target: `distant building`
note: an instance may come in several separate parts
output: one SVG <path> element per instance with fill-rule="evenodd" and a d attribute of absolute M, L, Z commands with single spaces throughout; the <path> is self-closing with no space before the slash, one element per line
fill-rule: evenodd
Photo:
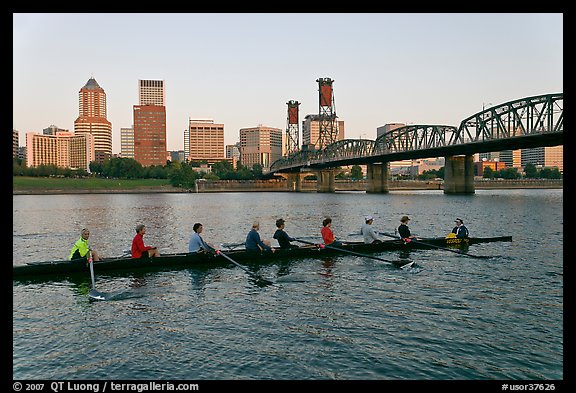
<path fill-rule="evenodd" d="M 377 127 L 377 133 L 376 138 L 380 137 L 380 136 L 393 130 L 399 128 L 403 127 L 407 124 L 403 123 L 388 123 L 383 126 Z"/>
<path fill-rule="evenodd" d="M 19 136 L 19 131 L 15 129 L 13 129 L 13 158 L 18 158 Z"/>
<path fill-rule="evenodd" d="M 478 161 L 484 161 L 482 160 L 491 161 L 496 161 L 504 163 L 508 167 L 515 167 L 520 169 L 522 168 L 521 159 L 521 149 L 514 150 L 506 150 L 494 152 L 480 153 L 478 154 L 479 158 Z"/>
<path fill-rule="evenodd" d="M 271 164 L 282 157 L 283 130 L 262 125 L 258 125 L 257 127 L 240 129 L 240 158 L 242 165 L 251 169 L 254 164 L 259 164 L 263 167 L 263 172 L 269 172 Z"/>
<path fill-rule="evenodd" d="M 26 147 L 24 146 L 20 146 L 18 147 L 17 158 L 19 159 L 26 160 Z"/>
<path fill-rule="evenodd" d="M 528 149 L 522 149 L 522 167 L 525 167 L 529 163 L 533 164 L 538 167 L 550 168 L 557 167 L 562 174 L 563 172 L 563 145 L 558 146 L 548 147 L 540 147 Z"/>
<path fill-rule="evenodd" d="M 205 161 L 211 164 L 216 162 L 225 160 L 224 141 L 224 124 L 214 123 L 213 119 L 194 119 L 190 118 L 188 130 L 189 140 L 189 148 L 186 160 L 198 162 Z"/>
<path fill-rule="evenodd" d="M 441 168 L 445 166 L 445 157 L 438 157 L 440 158 L 424 159 L 419 159 L 413 160 L 412 165 L 412 175 L 419 175 L 427 171 L 435 170 L 437 171 L 441 169 Z"/>
<path fill-rule="evenodd" d="M 54 125 L 50 125 L 50 126 L 44 129 L 43 130 L 43 135 L 56 135 L 56 132 L 68 132 L 70 131 L 66 129 L 62 129 Z"/>
<path fill-rule="evenodd" d="M 112 125 L 107 119 L 106 100 L 106 96 L 105 92 L 98 84 L 94 78 L 90 78 L 86 84 L 79 90 L 79 115 L 74 124 L 74 132 L 78 135 L 92 135 L 94 138 L 94 153 L 95 161 L 102 162 L 106 159 L 112 157 Z"/>
<path fill-rule="evenodd" d="M 154 105 L 165 106 L 165 80 L 139 80 L 138 89 L 139 87 L 139 105 Z"/>
<path fill-rule="evenodd" d="M 134 133 L 134 159 L 140 163 L 144 167 L 155 165 L 156 166 L 162 166 L 166 165 L 167 150 L 166 147 L 166 107 L 157 105 L 133 105 Z"/>
<path fill-rule="evenodd" d="M 42 165 L 54 165 L 62 168 L 83 169 L 89 172 L 89 163 L 94 160 L 94 136 L 91 134 L 78 134 L 60 131 L 53 135 L 43 135 L 32 132 L 26 133 L 26 165 L 29 167 L 36 167 Z"/>
<path fill-rule="evenodd" d="M 185 154 L 184 155 L 184 150 L 180 150 L 176 151 L 170 151 L 169 154 L 169 160 L 172 162 L 184 162 L 184 158 Z"/>
<path fill-rule="evenodd" d="M 302 145 L 304 145 L 309 149 L 318 149 L 319 145 L 320 130 L 320 126 L 319 115 L 312 114 L 308 114 L 302 122 Z M 336 140 L 341 140 L 345 139 L 345 128 L 343 120 L 336 120 L 334 124 L 337 130 L 337 136 Z"/>
<path fill-rule="evenodd" d="M 489 160 L 484 158 L 484 159 L 474 163 L 474 175 L 480 177 L 484 177 L 484 169 L 489 168 L 496 172 L 506 168 L 507 167 L 506 163 L 498 160 L 499 159 L 493 160 Z"/>
<path fill-rule="evenodd" d="M 130 158 L 134 159 L 134 127 L 124 127 L 120 129 L 121 157 L 124 158 Z"/>
<path fill-rule="evenodd" d="M 225 155 L 227 159 L 231 159 L 232 161 L 233 168 L 235 169 L 237 168 L 237 164 L 240 159 L 240 144 L 239 142 L 233 145 L 226 145 L 225 150 Z"/>
<path fill-rule="evenodd" d="M 418 174 L 417 169 L 414 169 L 417 163 L 410 159 L 405 160 L 395 161 L 389 162 L 389 167 L 392 174 L 395 175 L 401 174 L 414 176 L 414 175 Z M 389 132 L 407 125 L 404 123 L 388 123 L 383 126 L 377 128 L 377 138 Z"/>

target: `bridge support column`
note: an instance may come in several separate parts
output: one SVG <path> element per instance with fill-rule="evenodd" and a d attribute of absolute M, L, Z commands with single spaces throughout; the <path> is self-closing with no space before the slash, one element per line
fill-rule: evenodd
<path fill-rule="evenodd" d="M 301 192 L 302 190 L 302 184 L 301 177 L 300 173 L 289 173 L 287 179 L 287 183 L 288 191 L 295 192 Z"/>
<path fill-rule="evenodd" d="M 445 163 L 444 192 L 446 194 L 471 194 L 475 193 L 474 178 L 474 170 L 473 155 L 467 155 L 465 156 L 445 156 Z"/>
<path fill-rule="evenodd" d="M 335 170 L 331 169 L 326 169 L 318 172 L 317 177 L 317 192 L 322 193 L 331 193 L 335 192 Z"/>
<path fill-rule="evenodd" d="M 389 170 L 388 161 L 383 163 L 375 164 L 367 164 L 367 178 L 366 193 L 389 193 L 389 186 L 388 182 L 389 174 Z"/>

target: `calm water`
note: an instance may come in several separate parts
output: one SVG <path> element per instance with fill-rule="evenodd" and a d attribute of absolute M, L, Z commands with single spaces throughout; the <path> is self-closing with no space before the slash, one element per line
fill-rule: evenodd
<path fill-rule="evenodd" d="M 474 196 L 445 195 L 440 191 L 393 191 L 386 195 L 351 193 L 100 194 L 87 195 L 13 196 L 13 265 L 65 258 L 83 226 L 91 230 L 90 242 L 103 256 L 117 256 L 129 248 L 137 223 L 147 225 L 146 244 L 157 245 L 162 253 L 185 252 L 194 222 L 204 223 L 204 239 L 217 244 L 243 241 L 253 220 L 261 220 L 261 237 L 271 239 L 276 218 L 284 217 L 289 235 L 318 237 L 324 215 L 332 216 L 335 235 L 341 239 L 360 240 L 356 235 L 365 214 L 374 215 L 376 230 L 393 232 L 402 214 L 411 216 L 410 230 L 420 236 L 444 236 L 453 228 L 455 216 L 462 217 L 472 236 L 513 235 L 513 241 L 470 246 L 469 253 L 495 256 L 484 261 L 441 250 L 412 251 L 408 256 L 417 265 L 407 270 L 393 268 L 376 260 L 344 255 L 329 259 L 298 259 L 263 265 L 257 273 L 277 282 L 268 286 L 257 285 L 243 270 L 235 266 L 143 273 L 144 286 L 134 287 L 134 274 L 107 275 L 96 271 L 96 286 L 100 291 L 119 293 L 116 301 L 88 302 L 89 275 L 69 281 L 13 282 L 13 379 L 115 379 L 258 380 L 262 379 L 391 380 L 563 380 L 563 190 L 477 190 Z M 377 255 L 391 259 L 406 257 L 395 251 Z"/>

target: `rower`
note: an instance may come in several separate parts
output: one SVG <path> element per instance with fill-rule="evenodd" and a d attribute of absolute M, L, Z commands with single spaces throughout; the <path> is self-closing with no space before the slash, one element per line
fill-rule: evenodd
<path fill-rule="evenodd" d="M 276 221 L 276 225 L 277 229 L 273 236 L 273 238 L 277 240 L 281 249 L 299 248 L 298 246 L 290 243 L 293 241 L 295 241 L 295 239 L 289 236 L 284 230 L 285 226 L 285 221 L 282 217 Z"/>
<path fill-rule="evenodd" d="M 194 233 L 192 234 L 188 245 L 189 249 L 189 253 L 202 252 L 212 254 L 214 254 L 217 250 L 214 245 L 206 242 L 204 240 L 200 235 L 203 231 L 203 224 L 199 223 L 195 223 L 193 226 Z"/>
<path fill-rule="evenodd" d="M 153 257 L 161 256 L 156 246 L 145 246 L 143 238 L 146 232 L 146 228 L 144 224 L 140 224 L 135 227 L 136 233 L 133 239 L 131 249 L 131 254 L 132 258 L 141 260 L 146 261 Z"/>
<path fill-rule="evenodd" d="M 89 247 L 88 242 L 90 231 L 86 228 L 82 229 L 80 238 L 76 241 L 72 248 L 68 259 L 71 260 L 81 262 L 88 263 L 89 256 L 89 252 L 91 252 L 92 260 L 97 261 L 101 259 L 96 251 Z"/>
<path fill-rule="evenodd" d="M 454 237 L 461 239 L 463 238 L 467 238 L 469 237 L 469 233 L 468 229 L 464 225 L 463 220 L 460 218 L 456 218 L 455 222 L 456 224 L 457 225 L 453 228 L 451 233 L 455 235 Z"/>
<path fill-rule="evenodd" d="M 269 240 L 262 240 L 258 232 L 260 226 L 258 221 L 254 221 L 251 229 L 248 234 L 246 238 L 245 245 L 246 250 L 252 252 L 256 252 L 259 254 L 263 252 L 268 253 L 274 252 L 276 249 L 272 248 Z"/>
<path fill-rule="evenodd" d="M 342 246 L 343 244 L 340 240 L 336 240 L 336 238 L 331 228 L 332 223 L 332 219 L 330 217 L 326 217 L 323 221 L 322 223 L 323 227 L 321 230 L 321 235 L 325 245 L 327 246 L 331 246 L 338 247 Z"/>
<path fill-rule="evenodd" d="M 400 236 L 405 242 L 409 242 L 413 239 L 417 237 L 413 235 L 412 235 L 408 226 L 408 221 L 409 223 L 410 219 L 408 216 L 403 216 L 400 220 L 401 223 L 397 229 Z"/>
<path fill-rule="evenodd" d="M 377 237 L 377 236 L 375 231 L 372 226 L 373 220 L 374 220 L 373 216 L 370 215 L 365 217 L 365 223 L 362 225 L 361 230 L 361 234 L 363 235 L 365 244 L 374 244 L 383 242 Z"/>

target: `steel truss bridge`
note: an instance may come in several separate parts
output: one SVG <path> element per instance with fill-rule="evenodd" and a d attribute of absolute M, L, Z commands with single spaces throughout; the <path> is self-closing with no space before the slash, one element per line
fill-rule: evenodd
<path fill-rule="evenodd" d="M 276 161 L 271 165 L 270 173 L 290 173 L 299 172 L 303 169 L 319 169 L 350 165 L 370 164 L 402 160 L 460 155 L 549 146 L 563 145 L 563 93 L 555 93 L 519 99 L 488 108 L 461 121 L 459 127 L 444 125 L 407 125 L 382 135 L 375 140 L 363 139 L 346 139 L 335 142 L 320 150 L 304 151 L 300 150 Z"/>

